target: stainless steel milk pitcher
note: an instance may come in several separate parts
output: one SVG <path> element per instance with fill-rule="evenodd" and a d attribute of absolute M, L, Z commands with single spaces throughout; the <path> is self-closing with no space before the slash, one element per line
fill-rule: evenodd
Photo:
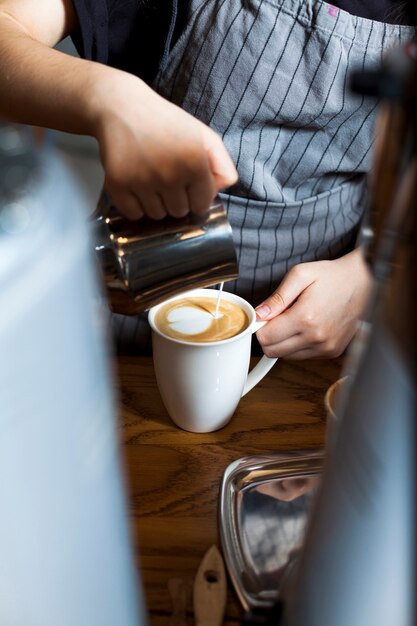
<path fill-rule="evenodd" d="M 238 267 L 231 227 L 220 199 L 216 197 L 206 215 L 190 214 L 183 218 L 166 218 L 156 221 L 145 218 L 135 221 L 128 220 L 119 213 L 107 193 L 102 193 L 94 218 L 94 237 L 96 254 L 103 272 L 111 309 L 115 312 L 131 315 L 144 311 L 176 294 L 193 288 L 209 286 L 238 278 Z"/>

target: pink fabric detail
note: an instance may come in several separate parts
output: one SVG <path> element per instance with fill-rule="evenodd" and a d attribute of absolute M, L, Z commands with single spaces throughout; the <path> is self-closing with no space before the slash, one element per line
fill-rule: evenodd
<path fill-rule="evenodd" d="M 338 7 L 334 6 L 335 5 L 330 5 L 328 11 L 329 14 L 333 17 L 337 17 L 339 11 Z"/>

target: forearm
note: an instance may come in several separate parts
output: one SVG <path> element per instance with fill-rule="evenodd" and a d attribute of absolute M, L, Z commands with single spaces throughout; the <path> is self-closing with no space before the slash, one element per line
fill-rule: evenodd
<path fill-rule="evenodd" d="M 53 128 L 70 132 L 94 135 L 98 116 L 96 92 L 100 85 L 108 80 L 107 76 L 112 70 L 104 66 L 64 54 L 37 40 L 12 18 L 0 11 L 0 116 L 11 121 Z"/>
<path fill-rule="evenodd" d="M 94 136 L 99 144 L 101 159 L 106 173 L 105 186 L 120 211 L 134 219 L 144 214 L 157 220 L 168 214 L 179 218 L 189 212 L 206 213 L 216 192 L 236 182 L 237 172 L 219 136 L 191 115 L 165 100 L 134 75 L 97 63 L 66 55 L 55 50 L 53 46 L 77 27 L 71 0 L 44 0 L 36 4 L 31 0 L 0 0 L 0 116 L 13 121 Z"/>

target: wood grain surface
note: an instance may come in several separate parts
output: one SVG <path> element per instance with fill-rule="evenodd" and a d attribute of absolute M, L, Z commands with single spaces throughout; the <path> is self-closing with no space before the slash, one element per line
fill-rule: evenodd
<path fill-rule="evenodd" d="M 220 549 L 217 514 L 219 489 L 224 470 L 231 462 L 248 455 L 289 450 L 319 448 L 323 446 L 326 416 L 323 401 L 327 388 L 339 377 L 343 359 L 324 361 L 278 361 L 271 371 L 240 403 L 230 423 L 215 433 L 195 434 L 182 431 L 171 422 L 158 394 L 151 357 L 122 357 L 115 364 L 120 412 L 120 432 L 136 559 L 144 587 L 150 626 L 169 626 L 174 609 L 168 583 L 170 579 L 179 578 L 191 587 L 201 560 L 210 546 L 215 543 Z M 243 612 L 229 580 L 224 625 L 236 625 L 242 617 Z M 186 622 L 191 626 L 195 624 L 190 596 L 186 609 Z"/>

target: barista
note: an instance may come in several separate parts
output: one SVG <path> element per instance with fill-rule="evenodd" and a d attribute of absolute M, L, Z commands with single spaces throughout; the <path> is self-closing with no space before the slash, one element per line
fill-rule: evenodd
<path fill-rule="evenodd" d="M 240 277 L 236 283 L 226 286 L 257 305 L 260 318 L 271 321 L 257 334 L 266 355 L 296 358 L 339 355 L 350 341 L 366 303 L 370 281 L 359 250 L 353 248 L 366 201 L 366 176 L 370 161 L 375 103 L 352 97 L 348 84 L 349 69 L 378 63 L 383 51 L 412 37 L 414 30 L 394 22 L 392 1 L 361 3 L 346 0 L 329 5 L 321 0 L 279 0 L 251 3 L 194 0 L 172 3 L 172 14 L 149 3 L 96 0 L 44 0 L 40 5 L 26 0 L 0 0 L 0 113 L 13 120 L 96 136 L 106 174 L 106 185 L 119 209 L 132 219 L 146 214 L 158 220 L 167 213 L 179 217 L 189 210 L 204 212 L 215 193 L 236 183 L 235 163 L 240 179 L 224 196 L 239 256 Z M 50 48 L 71 33 L 81 55 L 99 63 L 70 58 Z M 130 346 L 145 335 L 140 320 L 117 320 Z"/>

